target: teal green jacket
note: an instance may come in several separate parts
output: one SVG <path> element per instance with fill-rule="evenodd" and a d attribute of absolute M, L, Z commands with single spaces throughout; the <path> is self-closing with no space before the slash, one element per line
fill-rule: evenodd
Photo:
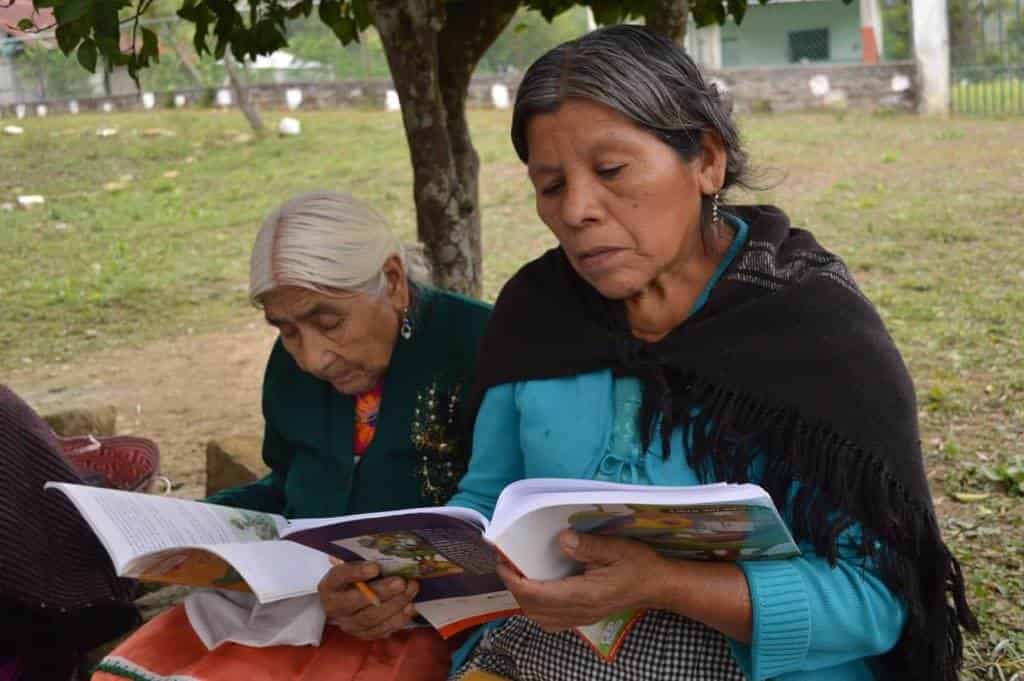
<path fill-rule="evenodd" d="M 411 432 L 417 396 L 435 381 L 445 391 L 455 391 L 463 398 L 472 383 L 477 347 L 491 309 L 484 303 L 451 293 L 421 286 L 413 312 L 413 335 L 409 340 L 398 338 L 385 379 L 376 435 L 357 466 L 353 456 L 354 398 L 339 393 L 329 384 L 301 370 L 279 341 L 274 346 L 266 370 L 263 388 L 263 410 L 266 424 L 262 456 L 272 472 L 252 484 L 221 491 L 206 500 L 213 503 L 282 514 L 288 517 L 325 517 L 433 505 L 422 493 L 422 482 L 417 472 L 419 457 L 411 441 Z"/>

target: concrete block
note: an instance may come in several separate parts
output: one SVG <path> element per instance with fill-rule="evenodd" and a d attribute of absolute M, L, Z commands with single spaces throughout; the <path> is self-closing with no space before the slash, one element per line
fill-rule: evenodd
<path fill-rule="evenodd" d="M 270 473 L 262 458 L 262 438 L 255 436 L 235 436 L 208 442 L 206 449 L 206 496 L 210 495 L 224 489 L 252 482 Z"/>

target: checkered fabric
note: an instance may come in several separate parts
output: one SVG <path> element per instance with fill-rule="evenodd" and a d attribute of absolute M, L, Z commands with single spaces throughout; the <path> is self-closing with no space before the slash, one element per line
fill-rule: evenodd
<path fill-rule="evenodd" d="M 511 617 L 501 626 L 485 634 L 465 665 L 451 677 L 449 681 L 459 681 L 471 671 L 483 671 L 499 675 L 511 681 L 657 681 L 683 679 L 690 681 L 742 681 L 746 678 L 733 659 L 724 635 L 698 622 L 667 611 L 648 611 L 627 636 L 614 662 L 605 662 L 574 632 L 547 634 L 529 619 L 521 616 Z"/>

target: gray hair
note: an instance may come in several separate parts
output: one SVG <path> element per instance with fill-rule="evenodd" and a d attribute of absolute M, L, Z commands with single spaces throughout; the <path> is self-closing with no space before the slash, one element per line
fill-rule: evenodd
<path fill-rule="evenodd" d="M 599 29 L 553 48 L 530 66 L 519 85 L 514 106 L 511 135 L 516 152 L 524 163 L 528 161 L 527 126 L 534 115 L 555 112 L 568 97 L 585 99 L 613 109 L 671 147 L 687 162 L 700 152 L 700 136 L 711 130 L 720 136 L 726 151 L 726 170 L 723 191 L 735 185 L 747 187 L 748 160 L 728 105 L 714 85 L 707 82 L 696 65 L 686 52 L 666 38 L 645 27 L 633 25 L 618 25 Z M 705 201 L 705 214 L 711 206 Z"/>
<path fill-rule="evenodd" d="M 319 191 L 293 197 L 266 217 L 256 239 L 251 258 L 249 296 L 253 304 L 260 305 L 262 296 L 277 287 L 291 285 L 325 293 L 349 292 L 381 295 L 388 285 L 382 267 L 388 258 L 397 255 L 402 262 L 408 279 L 414 283 L 426 284 L 431 281 L 421 245 L 404 245 L 394 234 L 385 219 L 366 204 L 347 194 Z"/>

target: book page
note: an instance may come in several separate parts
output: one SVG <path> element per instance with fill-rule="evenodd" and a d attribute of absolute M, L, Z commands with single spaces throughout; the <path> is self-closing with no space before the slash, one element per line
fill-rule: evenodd
<path fill-rule="evenodd" d="M 95 532 L 110 555 L 117 571 L 121 573 L 130 562 L 143 555 L 168 549 L 216 544 L 257 542 L 277 538 L 286 521 L 281 516 L 213 505 L 200 502 L 65 483 L 48 483 L 45 487 L 55 489 L 67 495 Z"/>
<path fill-rule="evenodd" d="M 537 508 L 532 500 L 526 499 L 523 505 L 530 510 L 496 533 L 497 521 L 487 535 L 527 578 L 546 580 L 563 578 L 579 570 L 580 566 L 566 556 L 557 544 L 557 536 L 562 530 L 571 528 L 579 532 L 632 539 L 646 543 L 666 557 L 695 560 L 747 560 L 792 557 L 801 553 L 771 502 L 757 496 L 744 503 L 734 501 L 691 504 L 673 503 L 671 496 L 637 495 L 620 492 L 602 493 L 570 493 L 563 497 L 578 502 Z M 544 503 L 557 502 L 557 495 L 545 494 Z M 577 503 L 590 498 L 593 503 Z"/>
<path fill-rule="evenodd" d="M 420 589 L 414 601 L 420 614 L 446 637 L 468 626 L 508 614 L 517 607 L 496 572 L 496 551 L 482 536 L 482 527 L 457 515 L 441 513 L 432 508 L 425 511 L 350 517 L 336 523 L 297 531 L 289 530 L 287 539 L 334 556 L 346 562 L 372 561 L 380 565 L 382 576 L 398 576 L 419 581 Z"/>
<path fill-rule="evenodd" d="M 264 604 L 288 598 L 316 593 L 318 583 L 331 567 L 327 555 L 290 541 L 272 540 L 268 541 L 211 545 L 169 550 L 143 556 L 126 567 L 125 574 L 140 580 L 251 592 Z"/>
<path fill-rule="evenodd" d="M 294 533 L 325 526 L 335 526 L 345 523 L 366 521 L 381 518 L 392 518 L 405 515 L 433 515 L 446 516 L 459 519 L 475 526 L 482 531 L 488 527 L 489 523 L 487 519 L 476 510 L 462 507 L 454 506 L 450 507 L 428 507 L 414 508 L 391 511 L 349 515 L 340 517 L 292 519 L 287 521 L 287 526 L 280 535 L 285 538 Z"/>

